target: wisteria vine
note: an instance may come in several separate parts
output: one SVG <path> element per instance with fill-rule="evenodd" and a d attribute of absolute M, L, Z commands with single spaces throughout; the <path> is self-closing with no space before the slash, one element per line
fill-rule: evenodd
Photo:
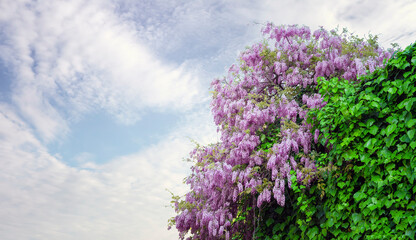
<path fill-rule="evenodd" d="M 384 65 L 383 61 L 391 57 L 391 52 L 386 51 L 377 44 L 377 38 L 361 39 L 346 32 L 328 31 L 321 27 L 312 34 L 308 27 L 294 25 L 278 27 L 269 22 L 262 31 L 266 39 L 241 53 L 239 64 L 231 66 L 227 77 L 221 80 L 217 79 L 212 82 L 213 98 L 211 104 L 214 121 L 221 135 L 220 142 L 207 146 L 195 148 L 190 154 L 190 159 L 194 161 L 191 175 L 185 179 L 191 190 L 182 198 L 174 197 L 173 201 L 177 216 L 171 220 L 171 225 L 175 225 L 182 239 L 229 239 L 237 233 L 250 240 L 256 223 L 256 213 L 266 202 L 275 201 L 282 206 L 286 203 L 285 192 L 291 188 L 291 176 L 296 175 L 297 183 L 308 187 L 314 182 L 314 173 L 317 169 L 313 156 L 320 132 L 305 121 L 310 108 L 322 108 L 326 104 L 316 89 L 317 77 L 329 78 L 338 77 L 357 82 L 357 77 Z M 273 136 L 274 142 L 267 142 L 266 136 Z"/>

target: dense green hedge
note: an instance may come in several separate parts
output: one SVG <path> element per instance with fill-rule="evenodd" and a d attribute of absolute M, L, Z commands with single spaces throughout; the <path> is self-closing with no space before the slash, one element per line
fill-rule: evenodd
<path fill-rule="evenodd" d="M 323 109 L 310 111 L 310 120 L 322 133 L 315 149 L 318 166 L 317 181 L 309 190 L 297 185 L 292 179 L 293 189 L 287 193 L 288 202 L 285 207 L 271 205 L 260 213 L 262 219 L 257 230 L 257 239 L 415 239 L 416 231 L 416 72 L 416 43 L 397 53 L 387 64 L 386 67 L 361 78 L 360 82 L 354 85 L 345 80 L 335 78 L 329 80 L 319 79 L 318 89 L 328 103 Z M 331 150 L 324 153 L 322 146 L 331 146 Z"/>

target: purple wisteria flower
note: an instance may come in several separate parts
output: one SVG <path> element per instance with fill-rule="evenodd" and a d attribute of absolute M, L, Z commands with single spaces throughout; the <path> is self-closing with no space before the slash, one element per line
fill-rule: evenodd
<path fill-rule="evenodd" d="M 329 32 L 321 28 L 312 33 L 308 27 L 294 25 L 286 26 L 278 26 L 268 23 L 263 30 L 266 41 L 256 44 L 241 53 L 240 63 L 231 66 L 226 78 L 212 81 L 213 98 L 211 104 L 214 121 L 221 135 L 220 142 L 209 146 L 194 148 L 189 157 L 195 161 L 191 175 L 185 180 L 191 189 L 185 196 L 184 200 L 175 199 L 175 209 L 177 213 L 174 221 L 182 239 L 189 233 L 189 239 L 229 239 L 236 234 L 250 236 L 258 209 L 274 201 L 281 206 L 285 205 L 286 193 L 292 186 L 291 178 L 293 173 L 298 183 L 310 186 L 314 180 L 311 174 L 316 170 L 316 165 L 311 155 L 319 142 L 320 131 L 307 123 L 306 116 L 310 109 L 324 107 L 326 103 L 315 88 L 318 77 L 330 78 L 335 77 L 345 78 L 350 81 L 357 81 L 357 77 L 383 66 L 383 61 L 392 55 L 376 45 L 350 38 L 346 33 L 339 34 L 335 31 Z M 245 221 L 238 221 L 239 217 L 244 217 Z"/>

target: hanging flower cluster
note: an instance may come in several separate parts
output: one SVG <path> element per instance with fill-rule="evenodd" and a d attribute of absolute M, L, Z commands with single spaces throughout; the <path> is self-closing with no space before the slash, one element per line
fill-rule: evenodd
<path fill-rule="evenodd" d="M 338 77 L 357 82 L 357 77 L 383 66 L 383 61 L 392 55 L 377 45 L 375 37 L 365 40 L 350 35 L 345 31 L 341 33 L 334 31 L 329 32 L 321 27 L 312 34 L 309 28 L 296 26 L 275 26 L 269 22 L 263 30 L 266 41 L 254 45 L 241 53 L 239 64 L 231 66 L 227 77 L 222 80 L 217 79 L 212 82 L 213 96 L 211 105 L 215 123 L 222 136 L 219 143 L 204 147 L 198 147 L 191 152 L 190 157 L 194 162 L 192 173 L 186 180 L 191 189 L 183 199 L 173 198 L 177 215 L 172 221 L 180 233 L 180 238 L 197 239 L 229 239 L 236 233 L 243 234 L 245 239 L 249 239 L 254 229 L 255 211 L 266 202 L 275 201 L 283 207 L 285 203 L 285 192 L 291 188 L 291 176 L 295 175 L 298 183 L 308 187 L 314 182 L 313 173 L 316 169 L 313 154 L 319 134 L 319 130 L 312 131 L 312 126 L 305 121 L 310 108 L 322 108 L 326 104 L 315 88 L 318 77 L 332 78 Z"/>

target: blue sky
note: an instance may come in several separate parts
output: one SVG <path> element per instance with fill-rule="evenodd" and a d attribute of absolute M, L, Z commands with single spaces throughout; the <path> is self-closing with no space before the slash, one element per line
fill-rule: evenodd
<path fill-rule="evenodd" d="M 168 207 L 170 196 L 166 188 L 176 193 L 187 192 L 182 180 L 189 172 L 189 164 L 183 161 L 193 147 L 190 138 L 202 144 L 218 141 L 219 137 L 212 122 L 209 106 L 209 84 L 213 78 L 224 76 L 228 68 L 246 46 L 260 40 L 261 23 L 271 21 L 277 24 L 304 24 L 314 29 L 321 25 L 329 29 L 340 26 L 362 36 L 369 33 L 379 34 L 382 45 L 388 47 L 394 41 L 404 47 L 416 40 L 416 2 L 391 0 L 379 1 L 302 1 L 274 0 L 256 1 L 194 0 L 137 0 L 73 0 L 69 1 L 51 0 L 18 0 L 12 1 L 0 0 L 0 235 L 4 240 L 77 239 L 121 239 L 126 240 L 177 239 L 177 231 L 166 231 L 167 220 L 175 213 Z"/>

